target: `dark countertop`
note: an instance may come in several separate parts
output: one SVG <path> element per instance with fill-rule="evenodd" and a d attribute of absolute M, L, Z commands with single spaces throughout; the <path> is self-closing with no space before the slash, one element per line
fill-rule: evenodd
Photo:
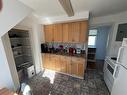
<path fill-rule="evenodd" d="M 76 54 L 70 55 L 69 53 L 59 52 L 55 53 L 51 52 L 53 53 L 49 53 L 47 54 L 52 54 L 65 56 L 76 57 L 82 58 L 86 58 L 86 54 L 84 53 L 80 54 Z M 42 52 L 42 54 L 43 54 L 43 53 Z M 44 54 L 45 54 L 45 53 L 44 52 Z"/>

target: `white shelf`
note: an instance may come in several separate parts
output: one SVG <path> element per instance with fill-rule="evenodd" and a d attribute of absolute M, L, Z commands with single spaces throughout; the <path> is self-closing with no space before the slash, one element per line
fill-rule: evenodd
<path fill-rule="evenodd" d="M 12 50 L 18 49 L 23 47 L 28 48 L 32 47 L 30 45 L 26 45 L 24 46 L 17 46 L 11 49 L 14 49 Z"/>
<path fill-rule="evenodd" d="M 13 56 L 16 58 L 24 56 L 27 56 L 32 57 L 32 55 L 24 54 L 19 55 Z"/>
<path fill-rule="evenodd" d="M 23 39 L 29 39 L 29 37 L 19 38 L 21 37 L 17 38 L 19 37 L 15 37 L 13 38 L 9 38 L 12 40 Z"/>
<path fill-rule="evenodd" d="M 22 55 L 17 55 L 13 57 L 15 57 L 16 58 L 24 56 Z"/>
<path fill-rule="evenodd" d="M 32 61 L 27 61 L 29 62 L 25 62 L 18 66 L 20 67 L 25 65 L 29 65 L 27 64 L 32 63 Z"/>
<path fill-rule="evenodd" d="M 17 46 L 11 49 L 14 49 L 12 50 L 22 48 L 22 46 Z"/>

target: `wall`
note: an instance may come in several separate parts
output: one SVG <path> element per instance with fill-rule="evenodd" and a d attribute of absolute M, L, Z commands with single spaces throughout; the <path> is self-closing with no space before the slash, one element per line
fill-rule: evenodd
<path fill-rule="evenodd" d="M 6 55 L 7 61 L 9 62 L 8 66 L 9 64 L 9 67 L 11 75 L 15 88 L 15 89 L 20 87 L 18 86 L 20 85 L 19 82 L 19 80 L 17 72 L 15 63 L 13 55 L 11 46 L 10 41 L 8 34 L 7 32 L 2 38 L 2 43 L 3 41 L 4 48 Z"/>
<path fill-rule="evenodd" d="M 0 32 L 0 88 L 6 87 L 10 89 L 15 90 L 17 89 L 17 83 L 15 86 L 15 82 L 14 78 L 15 76 L 14 74 L 16 73 L 12 73 L 10 69 L 10 62 L 9 62 L 7 57 L 6 54 L 3 42 L 2 41 L 1 37 L 5 34 L 13 27 L 18 23 L 26 16 L 32 11 L 31 9 L 27 7 L 23 4 L 21 3 L 17 0 L 3 0 L 3 7 L 1 12 L 0 13 L 0 27 L 1 25 Z"/>
<path fill-rule="evenodd" d="M 3 0 L 3 7 L 1 12 L 0 13 L 0 25 L 1 27 L 0 36 L 2 36 L 9 30 L 13 27 L 29 14 L 31 13 L 29 12 L 33 11 L 31 9 L 27 7 L 23 4 L 17 0 Z"/>
<path fill-rule="evenodd" d="M 106 53 L 106 48 L 108 36 L 110 30 L 110 26 L 99 26 L 101 27 L 97 27 L 98 33 L 97 32 L 96 45 L 96 50 L 97 48 L 96 53 L 96 59 L 103 60 L 105 59 Z"/>
<path fill-rule="evenodd" d="M 118 24 L 125 23 L 127 23 L 127 11 L 125 12 L 124 12 L 116 14 L 106 16 L 93 18 L 90 19 L 90 25 L 91 27 L 98 26 L 111 25 L 112 26 L 110 30 L 110 33 L 108 38 L 107 49 L 107 54 L 108 56 L 112 56 L 116 57 L 118 53 L 118 50 L 121 45 L 121 42 L 117 42 L 115 41 L 117 32 Z"/>
<path fill-rule="evenodd" d="M 10 89 L 12 89 L 13 85 L 14 87 L 13 80 L 12 79 L 10 70 L 8 64 L 6 57 L 6 55 L 4 51 L 3 52 L 4 49 L 3 44 L 1 38 L 0 41 L 0 89 L 4 87 L 6 87 Z"/>

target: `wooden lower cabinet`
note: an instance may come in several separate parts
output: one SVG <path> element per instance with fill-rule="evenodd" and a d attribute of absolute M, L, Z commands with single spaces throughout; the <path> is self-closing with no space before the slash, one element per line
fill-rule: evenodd
<path fill-rule="evenodd" d="M 72 67 L 71 62 L 71 57 L 66 57 L 67 64 L 66 62 L 67 66 L 66 68 L 67 70 L 67 74 L 71 74 L 71 65 Z"/>
<path fill-rule="evenodd" d="M 50 67 L 49 62 L 47 61 L 49 61 L 48 57 L 49 59 L 48 54 L 42 54 L 43 66 L 43 68 L 51 69 L 48 67 Z"/>
<path fill-rule="evenodd" d="M 60 62 L 61 68 L 61 72 L 66 73 L 67 73 L 67 65 L 68 61 L 66 57 L 64 56 L 60 56 Z"/>
<path fill-rule="evenodd" d="M 54 57 L 55 64 L 54 62 L 55 67 L 55 71 L 56 71 L 60 72 L 61 70 L 60 60 L 60 56 L 58 55 L 54 55 L 55 59 Z"/>
<path fill-rule="evenodd" d="M 78 76 L 80 77 L 84 77 L 84 71 L 85 73 L 84 64 L 82 63 L 78 63 Z M 84 63 L 85 63 L 85 62 L 84 61 Z"/>
<path fill-rule="evenodd" d="M 76 57 L 72 57 L 59 55 L 51 54 L 44 54 L 42 55 L 43 59 L 43 68 L 44 68 L 60 72 L 68 74 L 79 77 L 83 78 L 84 76 L 85 64 L 85 62 L 86 64 L 85 59 Z"/>
<path fill-rule="evenodd" d="M 78 64 L 76 62 L 72 61 L 71 66 L 71 74 L 77 76 L 78 76 Z"/>

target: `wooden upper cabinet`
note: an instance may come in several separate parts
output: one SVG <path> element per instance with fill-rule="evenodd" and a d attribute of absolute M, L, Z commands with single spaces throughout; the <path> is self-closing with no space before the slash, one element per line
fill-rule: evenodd
<path fill-rule="evenodd" d="M 79 42 L 80 28 L 80 23 L 78 22 L 72 22 L 74 23 L 69 23 L 69 42 L 71 42 L 75 43 Z"/>
<path fill-rule="evenodd" d="M 45 25 L 44 28 L 45 40 L 45 42 L 53 42 L 54 40 L 53 25 Z"/>
<path fill-rule="evenodd" d="M 88 21 L 84 21 L 80 22 L 80 31 L 79 42 L 84 43 L 88 41 L 88 33 L 87 35 L 88 31 Z"/>
<path fill-rule="evenodd" d="M 69 24 L 68 23 L 64 23 L 62 29 L 63 27 L 62 31 L 63 29 L 63 40 L 61 41 L 65 42 L 69 42 Z"/>
<path fill-rule="evenodd" d="M 88 21 L 79 21 L 77 22 L 73 22 L 57 24 L 47 25 L 44 26 L 45 40 L 47 42 L 64 42 L 69 43 L 67 42 L 72 43 L 84 43 L 88 41 L 88 37 L 87 32 L 88 34 L 87 30 L 88 32 Z"/>
<path fill-rule="evenodd" d="M 54 24 L 53 27 L 54 25 L 53 29 L 54 27 L 53 32 L 54 30 L 54 42 L 62 42 L 62 32 L 63 28 L 62 30 L 62 24 Z"/>

